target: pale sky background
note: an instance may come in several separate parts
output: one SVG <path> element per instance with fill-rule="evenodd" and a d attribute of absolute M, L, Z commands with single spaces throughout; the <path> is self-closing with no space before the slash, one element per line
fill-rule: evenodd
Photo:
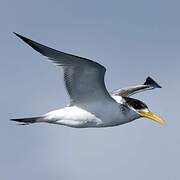
<path fill-rule="evenodd" d="M 0 0 L 0 49 L 1 54 L 0 77 L 0 106 L 1 110 L 0 141 L 0 180 L 37 180 L 41 179 L 46 180 L 102 180 L 127 180 L 180 180 L 180 134 L 179 99 L 180 86 L 179 82 L 180 72 L 180 1 L 154 0 L 149 1 L 137 0 L 121 0 L 117 1 L 93 0 L 89 1 L 83 0 L 33 0 L 29 1 L 21 0 Z M 150 109 L 158 114 L 166 120 L 166 125 L 162 126 L 146 119 L 139 119 L 131 123 L 111 128 L 93 129 L 76 129 L 60 126 L 43 124 L 28 126 L 18 126 L 14 123 L 9 121 L 10 118 L 29 117 L 38 115 L 65 106 L 68 100 L 63 84 L 62 71 L 56 67 L 12 34 L 13 31 L 17 32 L 56 49 L 84 57 L 92 59 L 107 67 L 106 83 L 109 90 L 136 84 L 143 83 L 147 76 L 152 76 L 163 88 L 133 96 L 146 102 Z"/>

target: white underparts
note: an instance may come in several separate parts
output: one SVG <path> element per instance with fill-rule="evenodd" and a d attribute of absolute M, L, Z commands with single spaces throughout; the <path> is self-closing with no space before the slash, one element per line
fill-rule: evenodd
<path fill-rule="evenodd" d="M 65 107 L 65 108 L 53 111 L 50 112 L 45 115 L 45 118 L 46 122 L 57 124 L 64 125 L 72 127 L 86 127 L 90 126 L 91 127 L 100 125 L 102 122 L 101 120 L 91 113 L 87 111 L 76 106 L 73 106 L 69 107 Z"/>

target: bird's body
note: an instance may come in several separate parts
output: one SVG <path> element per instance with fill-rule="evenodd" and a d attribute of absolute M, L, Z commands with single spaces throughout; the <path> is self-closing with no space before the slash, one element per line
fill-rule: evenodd
<path fill-rule="evenodd" d="M 13 120 L 25 124 L 45 122 L 47 123 L 64 125 L 66 126 L 79 128 L 92 127 L 107 127 L 119 125 L 130 122 L 141 117 L 146 117 L 152 119 L 161 123 L 164 121 L 158 117 L 150 112 L 147 107 L 144 103 L 138 100 L 127 97 L 143 90 L 155 89 L 154 88 L 160 87 L 157 83 L 150 78 L 147 78 L 146 81 L 143 85 L 134 86 L 117 90 L 110 93 L 106 89 L 104 81 L 104 76 L 106 71 L 105 67 L 91 60 L 72 55 L 58 51 L 38 43 L 15 33 L 19 37 L 34 49 L 43 55 L 47 57 L 58 66 L 62 67 L 64 71 L 64 79 L 66 88 L 70 98 L 70 104 L 66 107 L 61 109 L 55 110 L 37 117 L 32 118 L 12 119 Z"/>
<path fill-rule="evenodd" d="M 40 119 L 39 118 L 39 122 L 43 121 L 42 122 L 46 121 L 50 123 L 64 125 L 72 127 L 76 127 L 80 128 L 85 127 L 106 127 L 120 125 L 128 122 L 133 120 L 133 119 L 137 118 L 137 116 L 133 111 L 126 109 L 120 109 L 124 107 L 120 107 L 121 105 L 116 102 L 114 104 L 110 103 L 106 104 L 99 103 L 99 104 L 95 102 L 87 107 L 69 106 L 68 106 L 64 108 L 52 111 L 44 115 L 42 120 Z M 127 113 L 131 118 L 131 119 L 127 118 Z M 131 117 L 134 116 L 134 118 Z"/>

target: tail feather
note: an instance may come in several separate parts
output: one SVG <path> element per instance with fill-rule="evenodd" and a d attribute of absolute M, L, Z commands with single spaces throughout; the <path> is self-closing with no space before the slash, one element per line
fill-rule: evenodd
<path fill-rule="evenodd" d="M 33 117 L 29 118 L 25 118 L 13 119 L 11 119 L 9 120 L 17 122 L 23 125 L 25 125 L 35 123 L 39 120 L 38 119 L 42 118 L 40 117 Z"/>

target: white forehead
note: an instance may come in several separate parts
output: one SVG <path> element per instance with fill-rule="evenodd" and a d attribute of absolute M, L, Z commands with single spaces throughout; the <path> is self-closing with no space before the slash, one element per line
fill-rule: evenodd
<path fill-rule="evenodd" d="M 142 109 L 139 111 L 145 112 L 149 112 L 149 109 L 147 108 L 143 109 Z"/>
<path fill-rule="evenodd" d="M 112 95 L 112 98 L 118 103 L 123 104 L 124 100 L 121 96 Z"/>

